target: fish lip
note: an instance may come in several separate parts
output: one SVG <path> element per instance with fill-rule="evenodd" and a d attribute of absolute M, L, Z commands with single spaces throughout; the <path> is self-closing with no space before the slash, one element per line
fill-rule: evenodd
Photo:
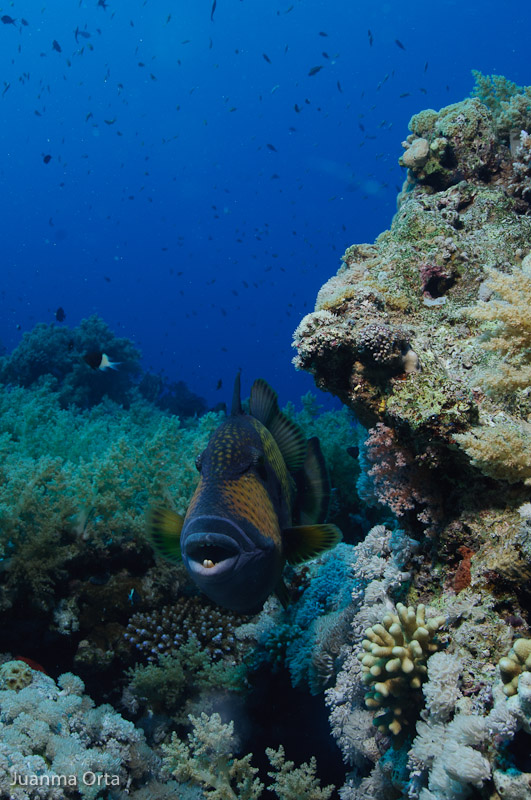
<path fill-rule="evenodd" d="M 219 533 L 211 532 L 197 533 L 188 535 L 184 549 L 183 556 L 190 571 L 199 577 L 208 578 L 220 577 L 232 568 L 242 551 L 233 537 Z M 206 567 L 202 564 L 207 559 L 214 561 L 213 567 Z"/>

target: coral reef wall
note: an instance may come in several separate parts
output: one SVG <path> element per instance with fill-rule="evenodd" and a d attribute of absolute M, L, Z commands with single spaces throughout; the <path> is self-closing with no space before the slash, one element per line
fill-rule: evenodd
<path fill-rule="evenodd" d="M 352 772 L 340 793 L 343 800 L 403 798 L 529 797 L 531 776 L 528 690 L 531 673 L 528 662 L 531 560 L 531 311 L 531 88 L 522 89 L 504 78 L 477 74 L 473 97 L 437 111 L 427 109 L 412 118 L 399 163 L 408 171 L 391 226 L 372 244 L 354 244 L 346 250 L 341 268 L 319 291 L 314 312 L 304 317 L 294 335 L 295 367 L 311 372 L 318 387 L 339 397 L 367 429 L 366 442 L 360 447 L 358 493 L 365 502 L 385 506 L 405 535 L 418 544 L 403 563 L 408 572 L 401 587 L 382 588 L 378 615 L 365 588 L 362 608 L 354 591 L 351 633 L 344 641 L 342 666 L 327 696 L 333 733 Z M 429 607 L 429 619 L 440 628 L 434 656 L 421 653 L 428 631 L 419 602 Z M 417 628 L 407 635 L 402 600 Z"/>

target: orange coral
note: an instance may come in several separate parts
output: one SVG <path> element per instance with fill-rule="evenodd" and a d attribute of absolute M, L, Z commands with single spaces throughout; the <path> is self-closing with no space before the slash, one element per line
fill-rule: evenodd
<path fill-rule="evenodd" d="M 459 547 L 457 552 L 463 557 L 457 569 L 453 579 L 453 586 L 457 594 L 458 593 L 470 585 L 471 579 L 471 558 L 476 552 L 464 545 Z"/>

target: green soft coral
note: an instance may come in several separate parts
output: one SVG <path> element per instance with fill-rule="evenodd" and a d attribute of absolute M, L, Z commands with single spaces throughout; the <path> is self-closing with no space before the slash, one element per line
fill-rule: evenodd
<path fill-rule="evenodd" d="M 196 638 L 192 636 L 190 640 L 170 654 L 161 655 L 156 663 L 150 663 L 146 665 L 137 665 L 127 672 L 131 680 L 129 686 L 133 694 L 148 704 L 150 710 L 163 711 L 177 717 L 184 701 L 185 695 L 189 696 L 201 691 L 210 689 L 234 691 L 242 691 L 245 687 L 245 679 L 246 669 L 244 665 L 224 660 L 215 662 L 207 651 L 202 649 Z"/>
<path fill-rule="evenodd" d="M 144 536 L 146 506 L 171 495 L 177 511 L 184 513 L 198 481 L 195 458 L 205 447 L 211 433 L 219 424 L 220 415 L 211 413 L 185 425 L 176 417 L 163 412 L 146 401 L 137 401 L 128 409 L 107 400 L 89 409 L 63 408 L 49 381 L 32 388 L 0 386 L 0 558 L 5 559 L 4 583 L 8 592 L 0 597 L 0 604 L 6 608 L 15 592 L 21 592 L 40 608 L 53 600 L 54 585 L 63 577 L 65 565 L 85 549 L 119 544 L 128 538 Z"/>

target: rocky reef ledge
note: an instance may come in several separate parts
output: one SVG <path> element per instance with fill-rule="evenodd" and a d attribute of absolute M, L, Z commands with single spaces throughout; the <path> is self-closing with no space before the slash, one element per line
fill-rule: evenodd
<path fill-rule="evenodd" d="M 370 431 L 367 448 L 378 499 L 390 507 L 416 538 L 429 534 L 474 549 L 475 563 L 504 574 L 504 579 L 520 582 L 531 571 L 531 545 L 522 541 L 520 505 L 528 499 L 531 482 L 531 134 L 531 92 L 496 76 L 477 75 L 476 96 L 438 111 L 426 110 L 412 117 L 400 164 L 408 170 L 392 225 L 371 244 L 354 244 L 345 251 L 341 268 L 319 291 L 314 312 L 304 317 L 294 335 L 295 366 L 313 373 L 317 386 L 338 396 Z"/>

